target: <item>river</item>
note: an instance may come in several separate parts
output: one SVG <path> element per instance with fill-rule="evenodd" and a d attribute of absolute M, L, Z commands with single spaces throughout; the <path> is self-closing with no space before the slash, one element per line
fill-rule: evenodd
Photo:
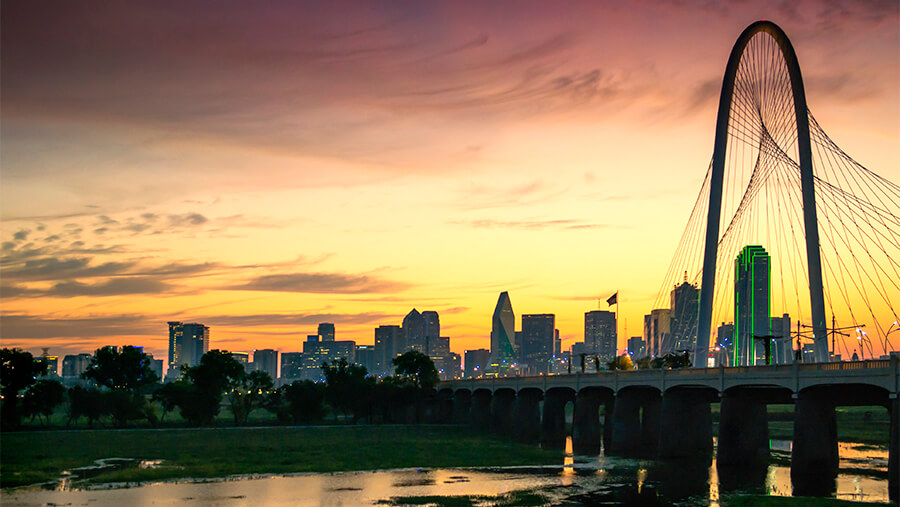
<path fill-rule="evenodd" d="M 752 472 L 745 469 L 731 473 L 717 469 L 715 462 L 669 462 L 600 456 L 590 457 L 572 456 L 570 439 L 564 461 L 557 467 L 514 467 L 483 469 L 414 469 L 317 474 L 243 476 L 209 480 L 160 482 L 136 485 L 121 484 L 81 487 L 64 480 L 52 486 L 23 488 L 3 492 L 0 496 L 3 506 L 35 506 L 58 505 L 105 507 L 144 506 L 342 506 L 375 505 L 393 499 L 398 503 L 409 497 L 470 495 L 496 497 L 526 490 L 544 496 L 548 503 L 577 502 L 582 499 L 613 504 L 629 503 L 640 500 L 649 505 L 681 504 L 718 506 L 721 496 L 744 493 L 790 496 L 793 492 L 789 470 L 790 441 L 772 440 L 772 459 L 770 465 Z M 888 502 L 887 450 L 859 444 L 840 443 L 841 466 L 837 480 L 825 486 L 839 499 L 871 502 Z"/>

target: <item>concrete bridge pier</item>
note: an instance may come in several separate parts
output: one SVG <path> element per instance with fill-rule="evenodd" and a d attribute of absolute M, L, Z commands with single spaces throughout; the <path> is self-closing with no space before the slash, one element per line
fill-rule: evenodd
<path fill-rule="evenodd" d="M 470 414 L 472 403 L 472 394 L 467 390 L 459 390 L 454 393 L 453 400 L 453 408 L 452 419 L 454 424 L 471 424 L 472 422 Z"/>
<path fill-rule="evenodd" d="M 565 411 L 565 405 L 574 398 L 572 391 L 564 388 L 554 388 L 548 390 L 544 396 L 543 412 L 541 422 L 541 447 L 547 449 L 565 449 L 566 436 Z"/>
<path fill-rule="evenodd" d="M 613 428 L 613 417 L 615 406 L 615 398 L 611 396 L 604 401 L 603 442 L 603 450 L 604 454 L 608 454 L 612 444 Z"/>
<path fill-rule="evenodd" d="M 479 389 L 474 391 L 471 398 L 471 423 L 477 430 L 486 431 L 490 429 L 491 415 L 491 401 L 492 395 L 490 391 L 485 389 Z"/>
<path fill-rule="evenodd" d="M 515 417 L 514 424 L 514 433 L 515 437 L 519 442 L 531 444 L 539 443 L 541 438 L 541 416 L 540 403 L 542 396 L 542 392 L 538 389 L 524 389 L 517 394 L 514 410 Z"/>
<path fill-rule="evenodd" d="M 710 402 L 717 397 L 717 391 L 701 388 L 676 388 L 665 393 L 662 398 L 660 428 L 660 434 L 667 436 L 659 440 L 659 458 L 690 458 L 702 456 L 711 456 L 713 452 L 712 425 Z"/>
<path fill-rule="evenodd" d="M 510 389 L 499 389 L 493 393 L 490 408 L 490 428 L 493 433 L 509 435 L 513 430 L 513 411 L 516 398 L 516 392 Z"/>
<path fill-rule="evenodd" d="M 762 395 L 752 392 L 747 392 L 740 390 L 729 391 L 724 394 L 721 401 L 718 445 L 716 457 L 718 466 L 749 465 L 758 465 L 767 463 L 769 456 L 768 428 L 765 399 Z"/>
<path fill-rule="evenodd" d="M 891 426 L 888 469 L 889 479 L 889 497 L 892 502 L 900 502 L 900 394 L 891 399 L 889 405 Z"/>
<path fill-rule="evenodd" d="M 583 455 L 596 455 L 600 453 L 602 440 L 602 435 L 599 417 L 599 409 L 601 402 L 601 393 L 594 389 L 584 389 L 576 395 L 572 431 L 573 453 Z"/>
<path fill-rule="evenodd" d="M 833 493 L 836 487 L 835 482 L 839 464 L 837 430 L 834 398 L 826 390 L 808 389 L 798 393 L 794 410 L 794 431 L 791 458 L 791 477 L 794 494 L 800 496 L 827 496 Z"/>
<path fill-rule="evenodd" d="M 612 419 L 612 439 L 608 454 L 631 456 L 655 456 L 658 448 L 660 425 L 660 406 L 661 402 L 659 393 L 656 389 L 627 388 L 622 390 L 616 395 Z"/>

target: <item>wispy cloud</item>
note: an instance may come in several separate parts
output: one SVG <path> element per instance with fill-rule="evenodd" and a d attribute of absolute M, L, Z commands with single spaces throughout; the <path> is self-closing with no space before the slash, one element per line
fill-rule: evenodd
<path fill-rule="evenodd" d="M 496 229 L 494 228 L 507 229 L 538 230 L 549 229 L 570 230 L 593 229 L 602 229 L 620 227 L 615 225 L 608 224 L 590 223 L 579 220 L 571 219 L 538 220 L 506 221 L 486 219 L 476 219 L 474 220 L 454 221 L 448 222 L 457 225 L 461 225 L 476 228 Z"/>
<path fill-rule="evenodd" d="M 411 286 L 407 283 L 385 280 L 367 275 L 356 275 L 340 273 L 290 273 L 258 276 L 242 284 L 225 287 L 230 290 L 243 290 L 304 293 L 323 293 L 346 294 L 373 293 L 393 293 L 403 291 Z"/>

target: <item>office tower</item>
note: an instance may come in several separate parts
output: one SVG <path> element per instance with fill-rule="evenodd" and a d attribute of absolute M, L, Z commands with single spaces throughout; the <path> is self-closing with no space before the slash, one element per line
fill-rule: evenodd
<path fill-rule="evenodd" d="M 771 348 L 772 364 L 791 364 L 794 360 L 793 345 L 791 333 L 791 318 L 787 313 L 780 317 L 772 317 L 771 320 Z"/>
<path fill-rule="evenodd" d="M 63 358 L 62 367 L 62 377 L 67 378 L 77 378 L 85 371 L 90 362 L 92 355 L 87 353 L 82 353 L 75 355 L 67 355 Z"/>
<path fill-rule="evenodd" d="M 630 337 L 627 344 L 627 352 L 635 359 L 641 358 L 645 356 L 644 349 L 644 342 L 641 336 Z"/>
<path fill-rule="evenodd" d="M 300 352 L 285 352 L 281 354 L 281 368 L 280 383 L 283 385 L 302 378 L 303 354 Z"/>
<path fill-rule="evenodd" d="M 431 354 L 429 354 L 437 370 L 441 380 L 448 380 L 453 378 L 448 374 L 450 359 L 450 341 L 449 337 L 437 337 L 430 340 L 431 348 Z"/>
<path fill-rule="evenodd" d="M 236 360 L 244 367 L 245 371 L 248 369 L 249 362 L 249 353 L 245 352 L 230 352 L 231 356 Z"/>
<path fill-rule="evenodd" d="M 554 333 L 554 348 L 553 352 L 554 356 L 559 356 L 561 353 L 561 342 L 559 330 L 555 328 Z"/>
<path fill-rule="evenodd" d="M 209 349 L 209 327 L 202 324 L 196 323 L 168 322 L 169 329 L 168 372 L 170 376 L 179 377 L 181 365 L 194 366 L 199 364 L 201 358 Z"/>
<path fill-rule="evenodd" d="M 273 381 L 277 378 L 278 351 L 273 349 L 260 349 L 254 350 L 253 357 L 253 369 L 259 371 L 263 371 L 269 374 Z"/>
<path fill-rule="evenodd" d="M 464 351 L 464 356 L 465 378 L 481 378 L 486 372 L 490 364 L 491 351 L 486 349 L 477 349 Z"/>
<path fill-rule="evenodd" d="M 717 357 L 718 364 L 726 366 L 733 366 L 732 362 L 734 357 L 734 349 L 733 345 L 734 335 L 734 327 L 733 323 L 722 323 L 717 329 L 716 349 L 722 357 Z"/>
<path fill-rule="evenodd" d="M 584 342 L 587 350 L 597 355 L 601 363 L 605 363 L 614 359 L 617 354 L 617 341 L 616 318 L 615 313 L 608 311 L 594 310 L 585 313 Z"/>
<path fill-rule="evenodd" d="M 436 340 L 440 337 L 440 321 L 438 312 L 434 311 L 423 311 L 421 315 L 425 323 L 424 332 L 426 347 L 426 354 L 432 357 L 432 342 Z"/>
<path fill-rule="evenodd" d="M 382 325 L 375 329 L 375 345 L 376 367 L 377 375 L 393 375 L 394 372 L 393 359 L 402 354 L 406 349 L 402 328 L 395 325 Z"/>
<path fill-rule="evenodd" d="M 312 340 L 313 336 L 309 336 L 307 341 L 303 343 L 303 352 L 302 373 L 301 378 L 315 381 L 324 379 L 324 373 L 322 369 L 325 364 L 331 365 L 333 361 L 343 358 L 349 363 L 354 363 L 356 346 L 355 342 L 351 341 L 328 341 Z"/>
<path fill-rule="evenodd" d="M 764 348 L 762 343 L 757 343 L 759 337 L 771 336 L 770 305 L 770 258 L 763 247 L 758 245 L 748 245 L 743 248 L 735 261 L 734 303 L 735 307 L 735 355 L 733 364 L 743 366 L 763 363 Z"/>
<path fill-rule="evenodd" d="M 494 311 L 492 319 L 490 368 L 493 373 L 500 374 L 507 371 L 514 366 L 517 360 L 517 349 L 515 341 L 515 320 L 508 292 L 504 291 L 500 295 Z"/>
<path fill-rule="evenodd" d="M 685 280 L 682 284 L 675 287 L 670 293 L 670 330 L 673 343 L 674 351 L 679 352 L 688 351 L 693 354 L 696 345 L 697 337 L 697 328 L 699 316 L 699 288 L 695 285 L 689 283 Z"/>
<path fill-rule="evenodd" d="M 49 355 L 49 348 L 42 348 L 42 355 L 38 359 L 39 361 L 43 362 L 46 367 L 46 371 L 48 375 L 55 377 L 59 375 L 59 360 L 58 356 Z"/>
<path fill-rule="evenodd" d="M 652 357 L 659 357 L 673 352 L 674 348 L 670 336 L 670 309 L 653 309 L 650 314 L 645 316 L 644 335 L 646 354 Z"/>
<path fill-rule="evenodd" d="M 520 354 L 528 373 L 533 375 L 549 373 L 549 368 L 555 345 L 555 314 L 523 314 L 521 318 L 521 350 Z"/>
<path fill-rule="evenodd" d="M 332 323 L 319 323 L 317 333 L 321 340 L 322 341 L 335 341 L 335 325 Z"/>
<path fill-rule="evenodd" d="M 368 373 L 373 376 L 377 375 L 376 369 L 377 365 L 375 347 L 374 345 L 357 345 L 355 353 L 355 360 L 356 364 L 365 367 Z"/>
<path fill-rule="evenodd" d="M 402 324 L 402 328 L 407 350 L 414 350 L 427 355 L 428 350 L 425 332 L 426 332 L 426 322 L 422 315 L 415 308 L 404 317 Z"/>
<path fill-rule="evenodd" d="M 450 358 L 447 366 L 445 370 L 447 373 L 447 380 L 460 379 L 461 377 L 461 356 L 456 353 L 450 353 L 449 358 Z"/>
<path fill-rule="evenodd" d="M 163 380 L 163 359 L 156 359 L 151 356 L 150 359 L 150 369 L 157 375 L 158 379 Z"/>
<path fill-rule="evenodd" d="M 593 351 L 588 348 L 584 342 L 575 342 L 570 348 L 570 360 L 572 364 L 572 372 L 575 373 L 585 371 L 589 368 L 593 369 L 593 362 L 589 356 L 593 354 Z"/>

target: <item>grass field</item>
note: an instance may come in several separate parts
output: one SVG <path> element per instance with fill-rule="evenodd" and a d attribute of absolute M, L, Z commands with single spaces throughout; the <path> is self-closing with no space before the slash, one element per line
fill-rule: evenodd
<path fill-rule="evenodd" d="M 555 464 L 562 463 L 562 453 L 541 450 L 535 446 L 523 446 L 504 439 L 478 434 L 463 427 L 393 426 L 334 426 L 328 427 L 228 428 L 198 429 L 38 431 L 3 434 L 0 449 L 0 487 L 12 487 L 54 480 L 63 470 L 93 464 L 93 460 L 112 457 L 144 460 L 165 459 L 160 468 L 141 469 L 134 467 L 103 473 L 90 480 L 97 482 L 128 482 L 190 477 L 220 477 L 235 474 L 317 472 L 417 467 L 497 466 Z"/>

